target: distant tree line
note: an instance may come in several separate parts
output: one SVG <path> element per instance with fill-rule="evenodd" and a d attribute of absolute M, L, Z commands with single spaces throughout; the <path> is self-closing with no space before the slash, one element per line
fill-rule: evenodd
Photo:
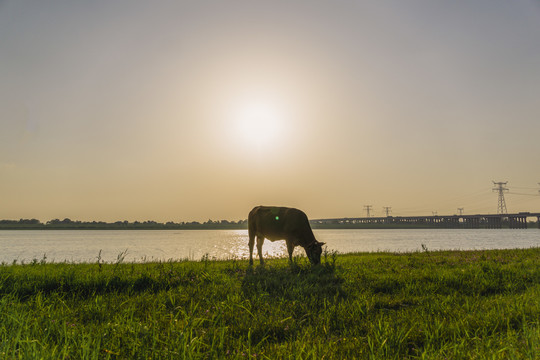
<path fill-rule="evenodd" d="M 177 223 L 173 222 L 160 223 L 155 221 L 150 220 L 142 222 L 136 221 L 132 222 L 124 221 L 119 221 L 110 223 L 101 221 L 76 221 L 66 218 L 62 220 L 54 219 L 43 223 L 36 219 L 4 220 L 0 220 L 0 230 L 11 230 L 50 229 L 59 230 L 63 229 L 70 230 L 75 230 L 79 229 L 84 230 L 169 230 L 177 229 L 182 230 L 190 230 L 229 229 L 233 230 L 238 229 L 247 229 L 247 220 L 232 221 L 224 220 L 215 221 L 210 219 L 205 222 L 181 222 Z"/>
<path fill-rule="evenodd" d="M 71 230 L 177 230 L 243 230 L 247 229 L 247 220 L 240 220 L 236 221 L 222 220 L 215 221 L 210 219 L 202 223 L 197 221 L 176 223 L 171 221 L 164 223 L 149 220 L 142 222 L 136 221 L 132 222 L 126 221 L 118 221 L 110 223 L 101 221 L 74 221 L 68 218 L 62 220 L 54 219 L 43 223 L 36 219 L 4 220 L 0 220 L 0 230 L 30 230 L 34 229 Z M 334 221 L 324 223 L 317 221 L 309 221 L 313 229 L 385 229 L 392 228 L 396 229 L 415 228 L 436 228 L 437 226 L 426 224 L 371 224 L 349 223 Z M 527 227 L 532 228 L 539 227 L 537 222 L 529 222 Z"/>

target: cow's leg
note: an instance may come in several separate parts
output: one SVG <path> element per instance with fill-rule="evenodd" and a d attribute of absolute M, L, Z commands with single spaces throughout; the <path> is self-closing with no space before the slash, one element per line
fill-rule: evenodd
<path fill-rule="evenodd" d="M 255 238 L 255 234 L 251 231 L 249 231 L 249 244 L 248 242 L 249 248 L 249 264 L 252 265 L 253 265 L 253 257 L 252 257 L 254 245 Z"/>
<path fill-rule="evenodd" d="M 286 242 L 287 246 L 288 253 L 289 257 L 289 262 L 292 263 L 292 257 L 295 246 L 292 241 L 287 240 Z"/>
<path fill-rule="evenodd" d="M 262 251 L 262 247 L 265 238 L 262 236 L 257 236 L 257 247 L 258 253 L 260 260 L 260 264 L 263 265 L 264 265 L 263 255 Z"/>

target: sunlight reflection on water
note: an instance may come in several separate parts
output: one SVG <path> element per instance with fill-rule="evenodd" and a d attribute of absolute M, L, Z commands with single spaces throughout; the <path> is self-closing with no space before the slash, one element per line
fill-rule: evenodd
<path fill-rule="evenodd" d="M 213 258 L 224 259 L 223 254 L 229 254 L 225 258 L 245 259 L 249 258 L 248 238 L 248 234 L 246 230 L 235 230 L 231 231 L 215 231 L 208 234 L 211 238 L 210 242 L 214 243 L 213 248 L 214 251 L 208 252 L 209 256 Z M 265 240 L 263 247 L 263 255 L 265 258 L 272 257 L 282 257 L 287 256 L 287 252 L 286 243 L 283 241 L 277 241 L 273 242 L 269 240 Z M 258 256 L 257 253 L 256 244 L 254 247 L 254 256 Z"/>
<path fill-rule="evenodd" d="M 0 235 L 0 262 L 11 263 L 15 260 L 28 263 L 35 259 L 39 261 L 46 257 L 46 262 L 96 262 L 101 250 L 101 259 L 107 262 L 115 262 L 119 254 L 127 250 L 125 261 L 160 261 L 189 259 L 200 260 L 206 253 L 210 259 L 247 259 L 249 255 L 247 230 L 154 230 L 117 231 L 97 230 L 43 230 L 17 231 L 1 230 Z M 314 230 L 317 240 L 325 242 L 329 251 L 335 250 L 342 253 L 361 251 L 367 252 L 380 251 L 405 252 L 410 251 L 422 251 L 422 243 L 430 250 L 456 249 L 463 250 L 476 249 L 519 248 L 540 247 L 540 229 L 515 230 L 503 229 L 494 230 L 476 229 L 419 229 L 393 230 Z M 285 241 L 272 242 L 266 239 L 263 246 L 264 258 L 288 256 Z M 294 255 L 305 255 L 302 247 L 297 247 Z M 257 250 L 255 245 L 253 256 L 257 258 Z"/>

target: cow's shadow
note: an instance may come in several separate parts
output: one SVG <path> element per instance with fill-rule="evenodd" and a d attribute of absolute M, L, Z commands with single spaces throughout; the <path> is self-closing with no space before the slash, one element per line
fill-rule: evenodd
<path fill-rule="evenodd" d="M 258 297 L 267 295 L 273 298 L 281 298 L 285 300 L 301 300 L 314 296 L 321 299 L 328 298 L 344 297 L 346 294 L 342 288 L 343 280 L 337 273 L 335 264 L 324 264 L 313 266 L 307 263 L 302 264 L 295 261 L 287 265 L 275 266 L 270 265 L 250 267 L 246 272 L 245 276 L 242 282 L 242 291 L 246 297 Z"/>

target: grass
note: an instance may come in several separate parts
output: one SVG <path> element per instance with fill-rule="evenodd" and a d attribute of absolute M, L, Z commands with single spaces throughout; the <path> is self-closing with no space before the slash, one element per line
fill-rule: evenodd
<path fill-rule="evenodd" d="M 249 267 L 244 260 L 214 261 L 208 260 L 133 264 L 124 262 L 121 253 L 115 263 L 60 264 L 35 261 L 28 265 L 0 265 L 0 359 L 212 359 L 216 358 L 255 359 L 540 359 L 540 248 L 520 250 L 458 251 L 431 252 L 425 247 L 423 252 L 398 254 L 384 253 L 367 253 L 339 255 L 325 253 L 321 266 L 311 267 L 305 258 L 296 258 L 291 266 L 286 259 L 269 259 L 264 267 Z"/>

